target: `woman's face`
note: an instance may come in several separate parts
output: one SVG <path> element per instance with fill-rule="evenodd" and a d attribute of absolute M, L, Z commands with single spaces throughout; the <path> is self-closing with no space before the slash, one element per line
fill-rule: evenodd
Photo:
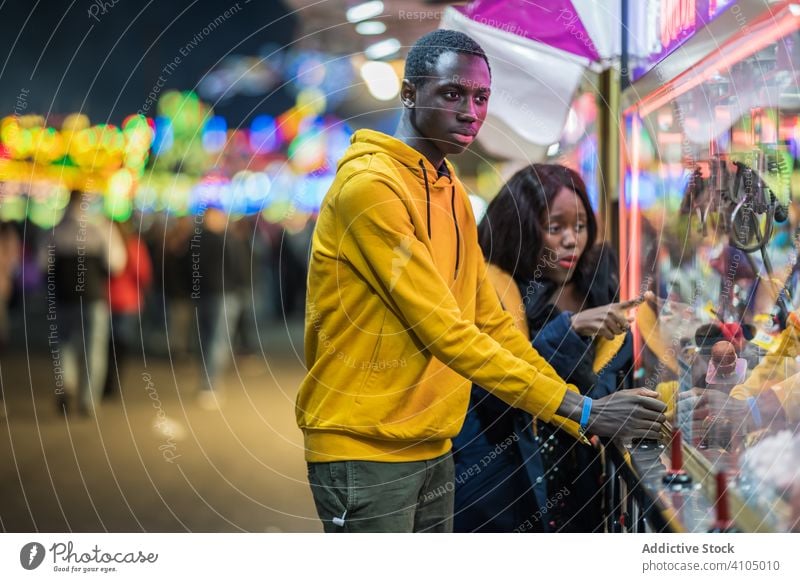
<path fill-rule="evenodd" d="M 556 283 L 566 283 L 571 280 L 579 260 L 586 249 L 588 238 L 586 209 L 578 195 L 570 189 L 562 187 L 550 204 L 549 213 L 542 218 L 542 225 L 545 247 L 542 259 L 545 276 L 550 280 Z"/>

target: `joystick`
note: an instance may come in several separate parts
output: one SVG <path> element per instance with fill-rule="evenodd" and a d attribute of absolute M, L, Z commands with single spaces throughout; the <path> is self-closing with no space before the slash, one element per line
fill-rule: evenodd
<path fill-rule="evenodd" d="M 682 434 L 680 429 L 674 428 L 670 445 L 670 466 L 663 478 L 664 484 L 676 489 L 684 488 L 692 483 L 692 478 L 683 468 L 682 443 Z"/>
<path fill-rule="evenodd" d="M 716 494 L 714 503 L 716 518 L 709 532 L 712 533 L 723 533 L 732 531 L 733 527 L 733 521 L 730 516 L 730 513 L 727 490 L 727 479 L 726 472 L 721 470 L 715 475 L 716 485 Z"/>

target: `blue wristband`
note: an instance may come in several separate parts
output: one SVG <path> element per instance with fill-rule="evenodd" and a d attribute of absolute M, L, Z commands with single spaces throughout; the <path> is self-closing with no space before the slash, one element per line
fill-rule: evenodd
<path fill-rule="evenodd" d="M 580 430 L 581 434 L 585 434 L 587 430 L 593 401 L 590 397 L 584 397 L 580 422 Z"/>
<path fill-rule="evenodd" d="M 757 429 L 762 427 L 762 419 L 761 414 L 756 401 L 756 398 L 751 396 L 746 399 L 746 401 L 749 407 L 752 418 Z"/>

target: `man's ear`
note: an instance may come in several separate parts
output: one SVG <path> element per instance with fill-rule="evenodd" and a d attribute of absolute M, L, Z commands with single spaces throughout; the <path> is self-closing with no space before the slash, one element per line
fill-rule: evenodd
<path fill-rule="evenodd" d="M 401 101 L 406 109 L 411 109 L 415 106 L 416 98 L 416 88 L 414 84 L 407 79 L 403 79 L 400 93 Z"/>

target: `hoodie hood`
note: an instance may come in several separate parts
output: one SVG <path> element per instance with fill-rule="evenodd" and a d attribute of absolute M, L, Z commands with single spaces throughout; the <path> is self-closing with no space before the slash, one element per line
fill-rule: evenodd
<path fill-rule="evenodd" d="M 432 187 L 450 186 L 454 170 L 448 159 L 444 161 L 449 175 L 439 177 L 437 168 L 420 152 L 396 138 L 380 132 L 366 129 L 362 129 L 355 132 L 351 138 L 351 145 L 347 150 L 337 166 L 337 171 L 347 164 L 361 157 L 376 154 L 384 154 L 394 159 L 400 165 L 405 167 L 422 181 L 426 176 L 428 184 Z"/>
<path fill-rule="evenodd" d="M 348 164 L 356 164 L 363 158 L 369 158 L 376 155 L 388 156 L 405 176 L 399 177 L 402 182 L 409 174 L 416 177 L 418 183 L 424 187 L 425 203 L 426 228 L 429 239 L 433 240 L 432 196 L 437 207 L 449 206 L 455 238 L 455 267 L 454 278 L 457 277 L 461 261 L 461 228 L 459 224 L 457 207 L 459 203 L 456 193 L 456 186 L 453 178 L 454 170 L 451 164 L 445 159 L 446 175 L 439 176 L 439 172 L 425 156 L 410 146 L 394 137 L 375 131 L 364 129 L 355 132 L 351 138 L 351 145 L 346 151 L 337 168 L 337 172 L 342 172 Z"/>

